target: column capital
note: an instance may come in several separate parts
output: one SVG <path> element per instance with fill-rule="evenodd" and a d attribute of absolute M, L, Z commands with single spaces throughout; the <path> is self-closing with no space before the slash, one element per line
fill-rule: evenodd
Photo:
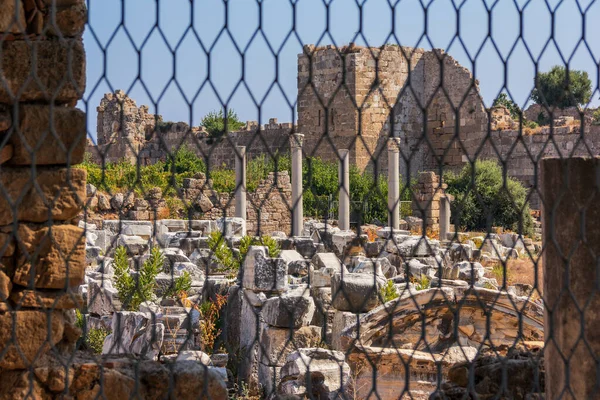
<path fill-rule="evenodd" d="M 387 142 L 388 147 L 388 151 L 397 152 L 399 153 L 400 150 L 401 138 L 395 137 L 393 137 L 388 139 L 388 144 Z"/>
<path fill-rule="evenodd" d="M 246 146 L 236 146 L 236 150 L 240 155 L 241 156 L 245 155 L 246 151 Z"/>
<path fill-rule="evenodd" d="M 302 148 L 303 144 L 304 134 L 298 133 L 294 133 L 289 136 L 290 143 L 290 147 L 293 148 Z"/>

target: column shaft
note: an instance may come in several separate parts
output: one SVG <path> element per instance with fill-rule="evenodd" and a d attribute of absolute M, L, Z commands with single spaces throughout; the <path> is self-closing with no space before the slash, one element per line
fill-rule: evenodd
<path fill-rule="evenodd" d="M 236 146 L 236 154 L 235 167 L 236 179 L 235 202 L 235 216 L 246 220 L 247 215 L 246 210 L 247 205 L 246 204 L 246 146 Z"/>
<path fill-rule="evenodd" d="M 400 213 L 400 184 L 399 171 L 400 167 L 399 140 L 395 138 L 391 138 L 388 143 L 388 224 L 390 228 L 395 230 L 399 229 Z"/>
<path fill-rule="evenodd" d="M 350 230 L 350 196 L 349 161 L 349 150 L 344 149 L 338 151 L 340 159 L 338 176 L 339 190 L 339 210 L 338 225 L 341 230 Z"/>
<path fill-rule="evenodd" d="M 292 167 L 292 174 L 291 178 L 292 186 L 292 236 L 294 237 L 301 236 L 303 229 L 303 211 L 302 178 L 302 145 L 304 134 L 293 134 L 290 138 L 291 157 Z"/>

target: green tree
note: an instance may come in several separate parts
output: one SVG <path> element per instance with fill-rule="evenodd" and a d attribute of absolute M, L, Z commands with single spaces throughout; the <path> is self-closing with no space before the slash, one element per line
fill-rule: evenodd
<path fill-rule="evenodd" d="M 511 116 L 514 120 L 518 120 L 522 112 L 520 107 L 513 101 L 509 98 L 507 94 L 503 92 L 495 99 L 493 103 L 493 107 L 499 106 L 503 106 L 509 110 Z"/>
<path fill-rule="evenodd" d="M 552 107 L 557 107 L 562 109 L 585 104 L 589 102 L 592 94 L 591 81 L 586 71 L 570 70 L 567 78 L 566 68 L 562 66 L 554 66 L 551 70 L 545 73 L 540 73 L 537 75 L 536 86 L 532 94 L 532 100 L 538 104 L 542 105 L 546 104 Z"/>
<path fill-rule="evenodd" d="M 209 112 L 206 116 L 202 118 L 200 125 L 206 129 L 211 138 L 221 138 L 226 132 L 226 128 L 228 132 L 239 130 L 245 125 L 238 117 L 234 110 L 229 109 L 227 113 L 227 118 L 225 118 L 223 110 Z"/>
<path fill-rule="evenodd" d="M 172 155 L 164 165 L 164 171 L 173 172 L 177 174 L 188 174 L 191 176 L 200 172 L 206 172 L 206 167 L 204 161 L 199 157 L 185 145 L 183 145 Z"/>
<path fill-rule="evenodd" d="M 521 183 L 512 178 L 507 177 L 505 183 L 501 167 L 494 160 L 477 160 L 474 166 L 470 164 L 466 165 L 458 175 L 446 174 L 444 178 L 448 186 L 448 192 L 455 197 L 451 205 L 454 222 L 457 226 L 472 230 L 489 230 L 493 226 L 500 226 L 530 236 L 533 232 L 533 222 L 527 203 L 527 191 Z"/>

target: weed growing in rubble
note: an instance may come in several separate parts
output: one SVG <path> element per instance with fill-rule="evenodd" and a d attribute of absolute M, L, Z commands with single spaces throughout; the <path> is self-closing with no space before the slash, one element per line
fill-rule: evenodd
<path fill-rule="evenodd" d="M 150 256 L 143 264 L 138 273 L 137 280 L 129 273 L 129 264 L 126 250 L 124 246 L 119 246 L 115 252 L 115 257 L 113 261 L 115 272 L 115 285 L 124 309 L 131 311 L 136 311 L 143 302 L 149 300 L 153 297 L 156 286 L 156 277 L 162 269 L 164 264 L 164 256 L 158 247 L 153 247 L 151 251 Z"/>
<path fill-rule="evenodd" d="M 183 274 L 175 279 L 172 284 L 167 290 L 164 295 L 164 297 L 176 297 L 180 299 L 186 297 L 187 297 L 187 293 L 191 290 L 192 284 L 192 279 L 190 273 L 184 270 Z"/>
<path fill-rule="evenodd" d="M 389 280 L 388 280 L 384 286 L 380 289 L 380 298 L 382 299 L 383 303 L 386 303 L 399 297 L 399 295 L 393 281 Z"/>
<path fill-rule="evenodd" d="M 218 262 L 224 267 L 220 269 L 224 272 L 237 272 L 243 263 L 250 247 L 254 245 L 267 247 L 269 257 L 273 258 L 278 257 L 281 251 L 279 245 L 275 239 L 270 236 L 265 235 L 260 238 L 256 238 L 246 235 L 240 240 L 239 249 L 239 254 L 235 255 L 233 251 L 228 245 L 223 237 L 222 233 L 218 231 L 214 231 L 209 236 L 208 244 Z"/>
<path fill-rule="evenodd" d="M 202 303 L 198 309 L 200 316 L 200 323 L 201 346 L 202 350 L 208 354 L 212 354 L 214 349 L 216 340 L 221 333 L 221 329 L 219 327 L 219 321 L 221 309 L 226 305 L 227 297 L 222 295 L 216 294 L 214 301 L 206 301 Z"/>
<path fill-rule="evenodd" d="M 86 341 L 86 346 L 90 349 L 96 354 L 101 354 L 105 338 L 107 337 L 109 333 L 108 330 L 99 328 L 100 329 L 90 329 L 87 334 Z"/>
<path fill-rule="evenodd" d="M 422 274 L 420 280 L 418 280 L 415 287 L 417 291 L 425 290 L 426 289 L 430 288 L 431 283 L 428 277 Z"/>

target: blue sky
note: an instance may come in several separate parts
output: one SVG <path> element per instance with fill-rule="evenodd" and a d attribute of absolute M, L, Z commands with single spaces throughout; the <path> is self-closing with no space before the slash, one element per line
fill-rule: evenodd
<path fill-rule="evenodd" d="M 350 42 L 379 46 L 385 43 L 397 43 L 404 46 L 445 49 L 463 65 L 474 71 L 485 101 L 489 106 L 505 84 L 517 103 L 525 106 L 531 90 L 536 69 L 546 72 L 552 65 L 569 63 L 570 68 L 587 70 L 594 86 L 593 107 L 598 105 L 598 62 L 600 55 L 600 0 L 463 0 L 363 0 L 227 0 L 88 0 L 89 22 L 84 38 L 87 55 L 87 91 L 79 106 L 88 112 L 89 137 L 96 138 L 96 108 L 105 92 L 123 88 L 139 105 L 145 104 L 168 120 L 198 124 L 202 116 L 226 103 L 236 111 L 242 120 L 259 120 L 264 123 L 274 116 L 281 122 L 290 122 L 295 115 L 297 55 L 307 43 L 344 45 Z"/>

